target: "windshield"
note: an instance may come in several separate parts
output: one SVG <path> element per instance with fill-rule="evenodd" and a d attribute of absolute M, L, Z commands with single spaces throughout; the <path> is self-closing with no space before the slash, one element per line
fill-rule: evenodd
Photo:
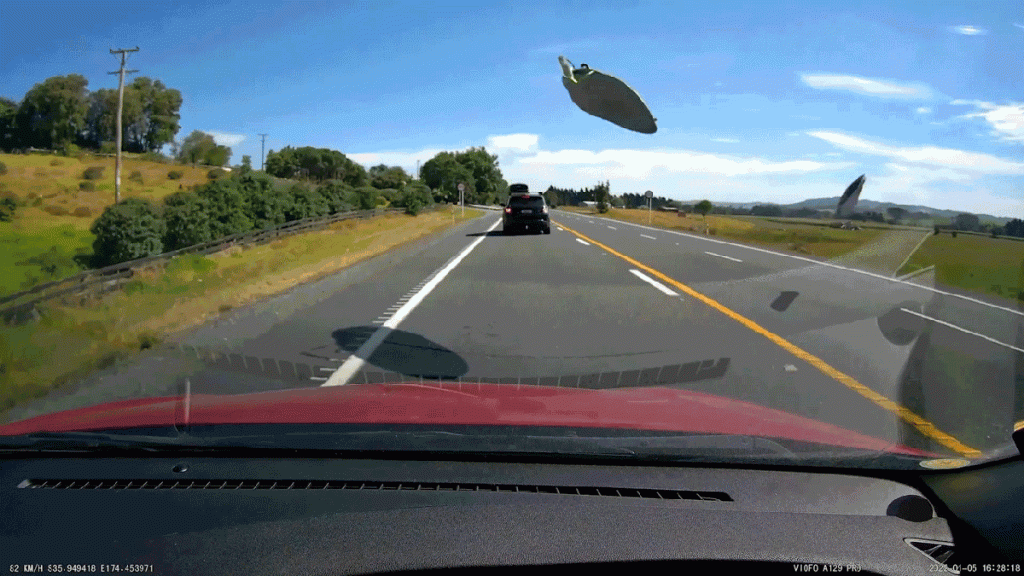
<path fill-rule="evenodd" d="M 544 208 L 544 202 L 542 198 L 538 197 L 518 197 L 514 196 L 509 199 L 509 207 L 526 208 Z"/>
<path fill-rule="evenodd" d="M 1010 435 L 1024 415 L 1024 101 L 1021 96 L 1024 14 L 1018 1 L 971 3 L 868 2 L 849 9 L 829 3 L 639 3 L 416 8 L 396 3 L 144 4 L 7 1 L 0 32 L 0 446 L 18 450 L 225 449 L 396 450 L 699 462 L 737 461 L 830 467 L 939 469 L 975 465 L 1018 455 Z"/>

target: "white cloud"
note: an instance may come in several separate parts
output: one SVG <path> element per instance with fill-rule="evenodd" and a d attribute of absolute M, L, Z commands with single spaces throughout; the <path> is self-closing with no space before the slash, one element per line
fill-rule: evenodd
<path fill-rule="evenodd" d="M 727 143 L 739 143 L 739 140 L 735 139 L 727 138 L 712 138 L 712 141 L 716 142 Z"/>
<path fill-rule="evenodd" d="M 986 33 L 986 31 L 977 27 L 969 25 L 962 25 L 960 26 L 952 27 L 951 31 L 964 35 L 981 35 Z"/>
<path fill-rule="evenodd" d="M 493 148 L 497 150 L 505 150 L 526 152 L 535 149 L 538 143 L 538 135 L 534 134 L 519 133 L 515 134 L 488 136 L 488 140 L 487 148 Z"/>
<path fill-rule="evenodd" d="M 246 139 L 245 135 L 239 134 L 233 134 L 217 131 L 207 130 L 203 132 L 211 135 L 216 143 L 223 146 L 232 147 L 236 146 Z"/>
<path fill-rule="evenodd" d="M 972 105 L 979 109 L 979 112 L 962 115 L 958 118 L 982 118 L 992 127 L 991 134 L 1001 140 L 1012 142 L 1024 142 L 1024 103 L 1013 102 L 999 105 L 992 103 L 974 100 L 955 100 L 950 104 L 959 105 Z"/>
<path fill-rule="evenodd" d="M 840 166 L 804 160 L 774 161 L 757 158 L 736 158 L 691 151 L 615 150 L 590 151 L 586 150 L 562 150 L 558 151 L 538 151 L 534 156 L 519 158 L 521 164 L 541 164 L 548 166 L 569 168 L 579 166 L 603 167 L 603 173 L 609 176 L 631 179 L 643 179 L 651 176 L 655 171 L 677 173 L 710 174 L 722 176 L 735 176 L 780 173 L 803 173 L 835 169 Z"/>
<path fill-rule="evenodd" d="M 932 97 L 932 92 L 930 88 L 922 84 L 908 84 L 887 80 L 867 78 L 849 75 L 819 74 L 801 74 L 801 80 L 810 87 L 818 89 L 824 89 L 845 90 L 876 97 L 899 99 L 927 99 Z"/>
<path fill-rule="evenodd" d="M 816 116 L 802 115 L 793 115 L 792 118 L 797 119 L 806 120 L 810 120 L 814 121 L 821 120 L 821 118 Z"/>
<path fill-rule="evenodd" d="M 920 107 L 915 110 L 919 114 L 928 114 L 932 112 L 932 109 L 927 107 Z"/>
<path fill-rule="evenodd" d="M 1024 29 L 1024 25 L 1019 24 L 1017 23 L 1013 23 L 1013 26 L 1023 29 Z"/>
<path fill-rule="evenodd" d="M 898 147 L 870 141 L 836 132 L 817 131 L 806 134 L 826 141 L 844 150 L 885 157 L 915 164 L 958 170 L 978 174 L 1024 174 L 1024 163 L 1016 162 L 988 154 L 929 146 L 917 147 Z"/>
<path fill-rule="evenodd" d="M 369 167 L 384 164 L 390 166 L 398 166 L 404 168 L 410 173 L 414 173 L 417 162 L 421 163 L 432 158 L 443 150 L 437 149 L 426 149 L 418 151 L 384 151 L 378 152 L 346 154 L 349 158 L 365 167 Z"/>

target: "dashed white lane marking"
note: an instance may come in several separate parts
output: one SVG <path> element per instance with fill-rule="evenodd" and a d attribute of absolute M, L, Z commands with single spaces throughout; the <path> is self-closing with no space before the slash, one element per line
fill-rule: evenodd
<path fill-rule="evenodd" d="M 678 294 L 659 282 L 651 278 L 640 271 L 635 269 L 631 269 L 630 272 L 642 280 L 650 284 L 660 291 L 671 296 L 678 296 Z"/>
<path fill-rule="evenodd" d="M 354 374 L 365 365 L 366 361 L 387 337 L 443 280 L 446 276 L 486 238 L 486 233 L 475 240 L 441 269 L 412 296 L 409 301 L 398 310 L 373 333 L 328 379 L 322 386 L 334 386 L 347 384 Z M 496 220 L 486 232 L 491 232 L 500 224 L 502 220 Z"/>
<path fill-rule="evenodd" d="M 619 222 L 634 227 L 723 245 L 727 245 L 780 257 L 803 261 L 818 266 L 823 266 L 864 275 L 890 282 L 902 284 L 981 305 L 991 308 L 1005 311 L 1020 316 L 1024 316 L 1024 312 L 1007 306 L 1003 306 L 981 300 L 964 295 L 951 292 L 905 280 L 854 268 L 817 260 L 792 254 L 788 254 L 740 243 L 731 242 L 670 230 L 655 228 L 630 222 Z M 601 220 L 609 221 L 606 217 Z"/>
<path fill-rule="evenodd" d="M 742 260 L 728 256 L 718 254 L 706 251 L 705 250 L 705 254 L 722 258 L 737 262 L 742 262 Z"/>
<path fill-rule="evenodd" d="M 589 243 L 578 238 L 577 237 L 576 241 L 582 244 L 587 245 L 589 246 L 590 244 Z"/>
<path fill-rule="evenodd" d="M 938 323 L 965 333 L 973 335 L 999 345 L 1016 351 L 1024 353 L 1024 349 L 1016 347 L 1012 345 L 1004 343 L 985 335 L 965 329 L 954 324 L 937 319 L 915 311 L 904 308 L 899 308 L 904 312 Z"/>
<path fill-rule="evenodd" d="M 644 237 L 649 239 L 656 240 L 656 238 L 655 237 L 643 234 L 640 234 L 641 237 Z"/>
<path fill-rule="evenodd" d="M 608 228 L 613 230 L 617 230 L 618 229 L 614 227 L 609 225 L 608 227 L 607 225 Z"/>

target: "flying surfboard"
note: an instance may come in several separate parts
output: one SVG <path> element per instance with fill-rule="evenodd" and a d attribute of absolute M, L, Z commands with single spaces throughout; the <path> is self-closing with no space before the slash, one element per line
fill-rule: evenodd
<path fill-rule="evenodd" d="M 558 57 L 563 73 L 562 82 L 568 91 L 573 102 L 583 111 L 611 122 L 623 128 L 646 134 L 654 134 L 657 130 L 656 120 L 647 105 L 635 90 L 618 78 L 590 68 L 585 64 L 575 69 L 570 61 L 563 56 Z"/>

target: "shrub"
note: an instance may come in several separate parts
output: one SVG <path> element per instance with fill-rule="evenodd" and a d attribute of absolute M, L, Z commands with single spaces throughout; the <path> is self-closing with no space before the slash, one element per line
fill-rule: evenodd
<path fill-rule="evenodd" d="M 63 165 L 63 161 L 57 158 L 55 158 L 50 161 L 50 166 L 59 166 Z"/>
<path fill-rule="evenodd" d="M 209 170 L 207 174 L 207 178 L 211 180 L 215 180 L 225 176 L 229 173 L 221 168 L 215 168 L 210 170 Z"/>
<path fill-rule="evenodd" d="M 319 191 L 328 203 L 329 213 L 334 214 L 353 210 L 353 206 L 349 201 L 353 191 L 351 187 L 340 181 L 330 181 L 320 187 Z"/>
<path fill-rule="evenodd" d="M 371 210 L 375 208 L 377 204 L 379 190 L 369 186 L 362 186 L 355 189 L 352 194 L 351 198 L 349 202 L 357 207 L 358 210 Z"/>
<path fill-rule="evenodd" d="M 90 192 L 95 191 L 96 189 L 95 183 L 91 181 L 81 181 L 79 185 L 80 190 Z"/>
<path fill-rule="evenodd" d="M 219 238 L 239 233 L 251 231 L 253 227 L 253 222 L 249 216 L 250 208 L 248 195 L 241 190 L 238 181 L 230 179 L 219 179 L 208 183 L 198 189 L 196 193 L 206 201 L 211 224 L 211 233 L 213 238 Z"/>
<path fill-rule="evenodd" d="M 83 173 L 83 178 L 87 180 L 100 180 L 103 176 L 104 166 L 93 166 L 86 169 Z"/>
<path fill-rule="evenodd" d="M 0 175 L 4 175 L 7 174 L 7 168 L 5 164 L 1 161 L 0 162 Z"/>
<path fill-rule="evenodd" d="M 286 207 L 285 213 L 287 221 L 291 221 L 328 215 L 330 211 L 330 207 L 326 198 L 321 194 L 319 190 L 303 184 L 295 184 L 289 191 L 289 195 L 291 200 L 290 205 Z"/>
<path fill-rule="evenodd" d="M 100 154 L 116 154 L 116 142 L 105 141 L 100 143 L 99 149 Z"/>
<path fill-rule="evenodd" d="M 234 180 L 243 196 L 248 210 L 247 215 L 252 222 L 253 229 L 263 229 L 276 226 L 286 222 L 288 213 L 293 203 L 292 195 L 286 190 L 282 191 L 276 190 L 270 177 L 260 173 L 250 172 L 236 176 Z"/>
<path fill-rule="evenodd" d="M 129 198 L 117 204 L 108 206 L 92 225 L 90 230 L 96 237 L 93 246 L 94 257 L 99 267 L 159 254 L 164 251 L 163 238 L 166 232 L 166 222 L 158 208 L 147 200 L 136 198 Z"/>
<path fill-rule="evenodd" d="M 88 217 L 92 216 L 92 212 L 90 208 L 86 207 L 77 207 L 73 212 L 74 217 Z"/>
<path fill-rule="evenodd" d="M 69 214 L 68 210 L 61 206 L 52 205 L 48 205 L 44 207 L 44 211 L 51 215 L 58 216 L 64 216 Z"/>
<path fill-rule="evenodd" d="M 139 184 L 143 184 L 143 178 L 141 172 L 137 170 L 136 170 L 131 173 L 129 180 L 135 181 L 139 183 Z"/>
<path fill-rule="evenodd" d="M 185 174 L 181 171 L 177 170 L 173 170 L 169 172 L 168 173 L 168 178 L 172 180 L 176 180 L 181 179 L 184 175 Z"/>
<path fill-rule="evenodd" d="M 68 143 L 63 146 L 61 150 L 62 155 L 69 157 L 80 157 L 84 155 L 80 147 L 72 143 Z"/>
<path fill-rule="evenodd" d="M 26 203 L 31 206 L 36 207 L 42 204 L 43 200 L 38 193 L 32 192 L 27 195 L 26 199 Z"/>
<path fill-rule="evenodd" d="M 164 216 L 167 226 L 164 238 L 164 246 L 167 251 L 175 250 L 207 242 L 212 240 L 211 221 L 206 202 L 203 198 L 196 194 L 189 192 L 176 192 L 164 198 Z"/>
<path fill-rule="evenodd" d="M 13 220 L 15 210 L 18 206 L 17 200 L 11 195 L 4 195 L 0 200 L 0 221 L 8 222 Z"/>

